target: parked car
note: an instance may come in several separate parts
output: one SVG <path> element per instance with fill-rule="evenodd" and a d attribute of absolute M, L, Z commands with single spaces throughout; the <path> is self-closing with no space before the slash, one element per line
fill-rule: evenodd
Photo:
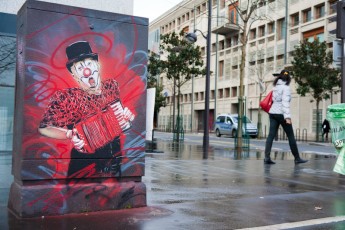
<path fill-rule="evenodd" d="M 214 129 L 217 137 L 219 137 L 222 135 L 230 135 L 233 137 L 235 137 L 237 133 L 238 125 L 238 114 L 220 114 L 219 116 L 218 114 L 215 124 Z M 253 123 L 252 122 L 248 117 L 244 116 L 243 119 L 243 134 L 245 130 L 246 127 L 246 134 L 247 134 L 252 137 L 256 138 L 258 134 L 258 132 L 257 125 Z"/>

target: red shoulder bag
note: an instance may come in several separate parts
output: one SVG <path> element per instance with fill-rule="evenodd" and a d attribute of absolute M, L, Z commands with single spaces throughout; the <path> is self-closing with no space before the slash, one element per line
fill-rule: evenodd
<path fill-rule="evenodd" d="M 263 110 L 268 113 L 272 105 L 273 101 L 272 102 L 272 97 L 273 91 L 270 91 L 266 97 L 260 102 L 260 106 L 262 109 Z"/>

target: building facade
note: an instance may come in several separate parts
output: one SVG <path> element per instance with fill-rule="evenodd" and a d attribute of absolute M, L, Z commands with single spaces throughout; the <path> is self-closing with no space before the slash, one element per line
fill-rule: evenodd
<path fill-rule="evenodd" d="M 336 38 L 336 0 L 316 0 L 312 1 L 292 0 L 264 0 L 255 11 L 255 15 L 263 19 L 253 22 L 248 31 L 248 42 L 246 48 L 246 59 L 244 83 L 245 109 L 245 115 L 258 123 L 258 118 L 260 94 L 265 95 L 273 87 L 272 83 L 274 79 L 273 74 L 291 66 L 292 55 L 291 54 L 300 41 L 307 39 L 311 41 L 317 38 L 321 41 L 326 41 L 329 49 L 333 50 L 333 42 Z M 243 24 L 232 3 L 236 1 L 239 6 L 244 6 L 249 1 L 217 0 L 212 0 L 211 51 L 210 102 L 209 125 L 212 131 L 212 125 L 217 114 L 226 113 L 238 113 L 238 103 L 240 81 L 241 45 L 239 37 L 243 35 L 243 31 L 238 29 L 237 24 Z M 207 21 L 208 17 L 207 0 L 184 0 L 173 8 L 162 15 L 151 23 L 149 29 L 149 49 L 159 53 L 159 35 L 183 30 L 187 33 L 195 31 L 198 36 L 196 44 L 200 46 L 206 64 L 206 40 L 203 36 L 207 34 Z M 200 132 L 204 129 L 203 119 L 205 104 L 205 76 L 197 76 L 184 86 L 180 95 L 183 124 L 184 130 L 188 132 Z M 302 97 L 296 93 L 296 84 L 292 81 L 292 95 L 291 110 L 293 125 L 298 139 L 313 139 L 316 134 L 316 103 L 311 96 Z M 161 75 L 159 81 L 164 85 L 164 92 L 167 102 L 167 106 L 160 109 L 157 128 L 161 130 L 171 130 L 173 109 L 172 83 Z M 322 101 L 319 108 L 321 124 L 326 115 L 327 106 L 333 103 L 340 103 L 340 94 L 333 94 L 331 99 Z M 267 135 L 269 121 L 267 113 L 262 112 L 262 136 Z"/>
<path fill-rule="evenodd" d="M 13 0 L 9 1 L 5 0 L 0 0 L 1 9 L 0 10 L 0 87 L 0 151 L 12 151 L 13 137 L 13 125 L 14 107 L 15 99 L 14 95 L 15 90 L 16 48 L 16 14 L 25 1 L 26 0 Z M 112 0 L 92 1 L 94 0 L 45 0 L 48 2 L 61 4 L 104 11 L 109 12 L 133 15 L 133 0 L 117 0 L 115 5 Z"/>

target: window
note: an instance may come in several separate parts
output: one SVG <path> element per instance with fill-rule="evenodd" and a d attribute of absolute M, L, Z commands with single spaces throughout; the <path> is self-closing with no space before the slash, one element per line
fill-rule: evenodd
<path fill-rule="evenodd" d="M 303 23 L 310 22 L 311 20 L 311 9 L 309 9 L 311 8 L 307 9 L 302 12 L 303 16 Z"/>
<path fill-rule="evenodd" d="M 186 13 L 186 20 L 189 20 L 190 16 L 189 17 L 189 13 L 190 12 Z"/>
<path fill-rule="evenodd" d="M 232 119 L 231 121 L 230 117 L 226 117 L 226 123 L 231 124 L 233 124 Z"/>
<path fill-rule="evenodd" d="M 236 6 L 237 8 L 238 3 L 230 5 L 229 6 L 228 11 L 229 19 L 230 23 L 234 24 L 238 24 L 238 20 Z"/>
<path fill-rule="evenodd" d="M 219 42 L 219 50 L 223 50 L 225 47 L 224 42 L 225 44 L 224 40 L 223 40 Z"/>
<path fill-rule="evenodd" d="M 311 42 L 315 40 L 316 39 L 317 39 L 321 42 L 325 41 L 324 40 L 324 28 L 322 27 L 320 28 L 319 28 L 303 33 L 303 39 L 308 41 Z"/>
<path fill-rule="evenodd" d="M 225 97 L 228 97 L 226 98 L 230 97 L 230 88 L 226 88 L 224 89 L 225 91 Z"/>
<path fill-rule="evenodd" d="M 291 22 L 291 26 L 294 27 L 292 26 L 297 26 L 299 23 L 299 13 L 296 13 L 290 16 Z"/>
<path fill-rule="evenodd" d="M 253 28 L 250 32 L 250 39 L 255 39 L 256 37 L 256 27 L 254 30 Z"/>
<path fill-rule="evenodd" d="M 315 17 L 317 19 L 325 16 L 325 5 L 323 4 L 316 6 L 315 9 L 316 14 Z"/>
<path fill-rule="evenodd" d="M 273 22 L 269 23 L 268 24 L 268 33 L 270 34 L 275 32 L 275 23 Z"/>
<path fill-rule="evenodd" d="M 278 55 L 277 58 L 277 60 L 283 60 L 284 58 L 284 54 L 280 55 Z"/>
<path fill-rule="evenodd" d="M 259 37 L 263 37 L 265 34 L 265 26 L 263 25 L 264 26 L 260 26 L 259 29 Z"/>
<path fill-rule="evenodd" d="M 200 15 L 200 11 L 201 13 L 200 8 L 200 7 L 199 5 L 196 9 L 196 15 Z"/>
<path fill-rule="evenodd" d="M 233 46 L 239 45 L 238 44 L 238 40 L 239 40 L 238 36 L 235 36 L 233 40 Z"/>
<path fill-rule="evenodd" d="M 216 121 L 217 122 L 219 122 L 224 123 L 225 121 L 225 116 L 219 116 Z"/>
<path fill-rule="evenodd" d="M 232 47 L 231 46 L 231 38 L 226 38 L 226 48 Z"/>
<path fill-rule="evenodd" d="M 279 19 L 277 22 L 277 39 L 280 40 L 284 38 L 285 36 L 285 18 L 281 18 L 283 19 Z"/>
<path fill-rule="evenodd" d="M 223 89 L 218 89 L 218 98 L 223 98 Z"/>
<path fill-rule="evenodd" d="M 231 87 L 231 93 L 232 91 L 231 96 L 232 97 L 236 97 L 237 95 L 237 87 Z"/>
<path fill-rule="evenodd" d="M 266 59 L 266 62 L 273 62 L 274 60 L 274 58 L 272 57 L 270 57 Z"/>
<path fill-rule="evenodd" d="M 329 0 L 329 14 L 333 14 L 336 13 L 337 9 L 336 10 L 336 5 L 338 0 Z"/>
<path fill-rule="evenodd" d="M 203 2 L 201 11 L 204 12 L 206 11 L 206 3 L 204 3 Z"/>
<path fill-rule="evenodd" d="M 216 43 L 212 43 L 212 52 L 216 52 Z"/>
<path fill-rule="evenodd" d="M 221 79 L 224 75 L 224 61 L 222 60 L 223 61 L 219 61 L 219 78 Z"/>

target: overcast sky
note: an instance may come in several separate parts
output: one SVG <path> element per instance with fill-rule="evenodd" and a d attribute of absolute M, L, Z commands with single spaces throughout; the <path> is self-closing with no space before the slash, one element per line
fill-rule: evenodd
<path fill-rule="evenodd" d="M 159 16 L 165 13 L 165 12 L 173 7 L 183 0 L 134 0 L 134 16 L 139 16 L 149 18 L 149 22 L 151 22 Z"/>

